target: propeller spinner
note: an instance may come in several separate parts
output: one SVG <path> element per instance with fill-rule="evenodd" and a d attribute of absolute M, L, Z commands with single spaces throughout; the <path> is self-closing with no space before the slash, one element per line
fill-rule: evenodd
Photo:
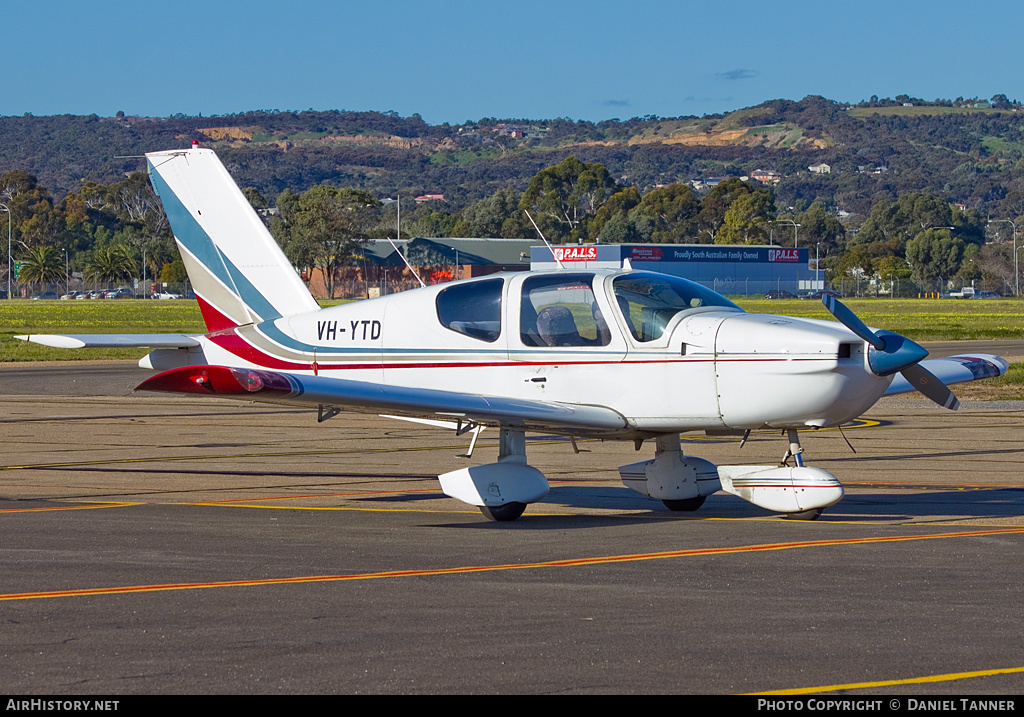
<path fill-rule="evenodd" d="M 848 308 L 832 296 L 824 295 L 821 300 L 832 315 L 855 334 L 869 344 L 868 362 L 872 372 L 879 376 L 886 376 L 899 372 L 918 391 L 942 407 L 954 410 L 959 409 L 959 401 L 946 385 L 933 374 L 918 364 L 929 354 L 926 350 L 914 341 L 889 331 L 873 332 Z"/>

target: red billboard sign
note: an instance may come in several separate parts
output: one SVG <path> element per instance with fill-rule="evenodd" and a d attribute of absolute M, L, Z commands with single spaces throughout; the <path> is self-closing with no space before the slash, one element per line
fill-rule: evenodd
<path fill-rule="evenodd" d="M 554 254 L 556 259 L 563 262 L 570 261 L 589 261 L 596 260 L 597 256 L 596 246 L 577 246 L 573 247 L 555 247 Z"/>

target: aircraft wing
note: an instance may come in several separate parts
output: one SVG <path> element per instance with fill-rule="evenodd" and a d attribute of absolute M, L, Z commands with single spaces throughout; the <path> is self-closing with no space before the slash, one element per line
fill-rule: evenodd
<path fill-rule="evenodd" d="M 38 335 L 18 335 L 14 338 L 56 348 L 101 348 L 124 347 L 168 348 L 191 348 L 201 346 L 196 338 L 181 334 L 101 334 L 55 335 L 40 334 Z"/>
<path fill-rule="evenodd" d="M 1009 364 L 1006 360 L 998 356 L 983 354 L 969 356 L 956 356 L 922 361 L 919 365 L 926 369 L 947 385 L 1000 376 L 1008 370 Z M 895 377 L 885 395 L 890 395 L 911 392 L 916 389 L 900 374 Z"/>
<path fill-rule="evenodd" d="M 308 406 L 327 405 L 348 410 L 395 414 L 452 421 L 465 419 L 488 425 L 499 425 L 535 430 L 550 430 L 583 434 L 608 434 L 626 431 L 632 428 L 624 416 L 607 407 L 461 393 L 453 391 L 395 386 L 332 377 L 297 375 L 275 371 L 195 365 L 165 371 L 142 382 L 135 390 L 196 393 L 225 398 L 278 402 Z"/>

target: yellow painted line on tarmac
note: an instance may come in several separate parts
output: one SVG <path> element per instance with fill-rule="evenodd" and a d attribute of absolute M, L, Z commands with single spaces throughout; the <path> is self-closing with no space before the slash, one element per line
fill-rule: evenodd
<path fill-rule="evenodd" d="M 109 508 L 129 507 L 132 506 L 144 505 L 147 503 L 135 502 L 124 502 L 112 503 L 107 502 L 100 504 L 52 507 L 28 508 L 22 508 L 0 509 L 0 513 L 17 513 L 40 512 L 56 511 L 79 510 L 91 510 Z"/>
<path fill-rule="evenodd" d="M 251 504 L 246 501 L 240 501 L 236 503 L 225 503 L 221 502 L 211 503 L 177 503 L 173 505 L 187 505 L 205 507 L 265 509 L 269 510 L 314 511 L 370 512 L 379 513 L 419 513 L 468 514 L 479 515 L 479 509 L 469 510 L 433 509 L 415 508 L 396 508 L 340 506 L 305 506 L 262 504 Z M 531 516 L 553 515 L 544 513 L 531 513 Z"/>
<path fill-rule="evenodd" d="M 1024 488 L 1024 483 L 1019 482 L 1009 483 L 960 483 L 917 481 L 908 479 L 899 481 L 873 480 L 842 480 L 843 487 L 851 486 L 856 487 L 888 487 L 914 489 L 931 489 L 935 488 L 944 489 L 969 490 L 1008 489 L 1006 488 L 1017 489 Z"/>
<path fill-rule="evenodd" d="M 184 503 L 194 505 L 214 506 L 219 505 L 234 506 L 275 500 L 286 501 L 321 498 L 344 498 L 422 494 L 437 494 L 439 498 L 447 498 L 438 487 L 415 489 L 351 491 L 345 492 L 302 494 L 293 494 L 262 497 L 258 498 L 230 499 Z M 549 480 L 550 485 L 570 485 L 615 483 L 618 487 L 622 485 L 618 482 L 610 479 L 581 479 L 579 480 Z M 398 481 L 407 480 L 424 480 L 397 476 L 389 479 Z M 280 506 L 289 509 L 295 506 Z"/>
<path fill-rule="evenodd" d="M 824 693 L 836 691 L 873 688 L 891 686 L 921 684 L 943 682 L 1005 674 L 1024 673 L 1024 666 L 1023 667 L 1009 668 L 953 673 L 896 680 L 842 684 L 752 693 L 750 695 L 764 696 L 769 695 L 795 695 Z"/>
<path fill-rule="evenodd" d="M 206 582 L 143 585 L 0 594 L 0 601 L 10 601 L 49 598 L 74 597 L 181 590 L 352 581 L 391 578 L 470 574 L 487 572 L 628 563 L 642 561 L 775 551 L 806 548 L 903 542 L 922 540 L 973 537 L 1003 534 L 1024 533 L 1024 527 L 898 536 L 788 542 L 718 548 L 711 548 L 564 559 L 530 563 L 519 563 L 412 570 L 402 570 L 334 575 L 319 575 L 284 578 Z"/>
<path fill-rule="evenodd" d="M 440 487 L 433 488 L 392 490 L 357 491 L 334 493 L 320 493 L 270 496 L 258 498 L 240 498 L 198 502 L 186 504 L 210 506 L 247 504 L 266 501 L 279 500 L 285 501 L 302 499 L 321 498 L 344 498 L 374 496 L 384 496 L 427 493 L 440 494 Z M 395 480 L 411 480 L 402 478 L 395 478 Z M 290 508 L 294 506 L 285 506 Z"/>

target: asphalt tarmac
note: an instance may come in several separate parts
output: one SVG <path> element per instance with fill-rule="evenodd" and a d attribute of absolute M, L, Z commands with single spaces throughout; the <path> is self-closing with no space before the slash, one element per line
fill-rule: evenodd
<path fill-rule="evenodd" d="M 374 416 L 343 414 L 318 425 L 315 412 L 275 406 L 130 393 L 148 373 L 125 364 L 0 367 L 0 693 L 58 695 L 388 693 L 572 694 L 623 693 L 731 694 L 805 690 L 860 696 L 1024 693 L 1024 622 L 1021 618 L 1024 534 L 1024 409 L 967 401 L 957 414 L 913 398 L 885 399 L 851 428 L 802 433 L 807 462 L 836 474 L 847 488 L 847 497 L 814 522 L 784 520 L 726 493 L 712 496 L 696 514 L 676 514 L 620 485 L 616 467 L 653 456 L 653 444 L 583 441 L 578 455 L 561 436 L 529 436 L 528 455 L 553 483 L 550 496 L 513 523 L 496 523 L 440 493 L 436 474 L 464 466 L 468 436 Z M 684 450 L 717 463 L 778 462 L 788 447 L 783 436 L 765 431 L 740 448 L 737 439 L 684 436 Z M 489 462 L 496 456 L 495 431 L 484 431 L 474 461 Z"/>

